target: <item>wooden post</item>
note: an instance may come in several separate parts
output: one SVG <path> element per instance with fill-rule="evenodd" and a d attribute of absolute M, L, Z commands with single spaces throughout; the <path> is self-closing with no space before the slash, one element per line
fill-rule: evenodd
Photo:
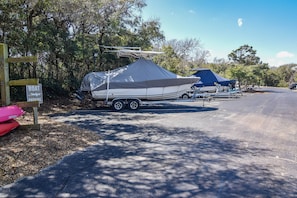
<path fill-rule="evenodd" d="M 18 105 L 20 107 L 24 108 L 28 107 L 32 107 L 33 109 L 33 118 L 34 124 L 32 125 L 23 125 L 19 128 L 27 129 L 36 130 L 40 130 L 40 124 L 38 124 L 38 109 L 39 105 L 40 105 L 38 101 L 33 101 L 31 102 L 17 102 L 16 105 Z"/>
<path fill-rule="evenodd" d="M 6 61 L 8 57 L 8 48 L 6 44 L 2 43 L 0 43 L 0 76 L 1 94 L 1 102 L 2 106 L 7 105 L 8 105 L 11 103 L 10 99 L 10 95 L 9 78 L 9 66 L 7 61 Z"/>
<path fill-rule="evenodd" d="M 19 86 L 34 85 L 38 85 L 39 83 L 39 79 L 23 79 L 9 81 L 9 63 L 30 62 L 37 62 L 37 58 L 36 56 L 14 57 L 8 57 L 8 48 L 6 44 L 2 43 L 0 43 L 0 72 L 1 100 L 1 104 L 4 106 L 10 105 L 11 101 L 10 96 L 10 86 Z M 18 104 L 24 107 L 28 106 L 33 107 L 34 121 L 34 125 L 32 126 L 36 129 L 40 130 L 40 126 L 38 123 L 38 112 L 39 102 L 22 102 Z"/>
<path fill-rule="evenodd" d="M 34 121 L 34 125 L 38 125 L 38 108 L 37 107 L 33 107 L 33 115 L 34 119 L 33 117 Z"/>

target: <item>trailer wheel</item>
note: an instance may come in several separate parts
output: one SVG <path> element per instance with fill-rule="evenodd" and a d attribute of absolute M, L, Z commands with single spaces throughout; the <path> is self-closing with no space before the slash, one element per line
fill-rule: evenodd
<path fill-rule="evenodd" d="M 140 104 L 138 100 L 130 100 L 128 104 L 129 109 L 133 110 L 137 110 L 140 106 Z"/>
<path fill-rule="evenodd" d="M 113 109 L 117 111 L 121 111 L 124 107 L 124 102 L 121 100 L 115 100 L 112 105 Z"/>
<path fill-rule="evenodd" d="M 186 94 L 184 94 L 180 97 L 183 99 L 189 99 L 191 97 L 189 95 L 185 93 Z"/>

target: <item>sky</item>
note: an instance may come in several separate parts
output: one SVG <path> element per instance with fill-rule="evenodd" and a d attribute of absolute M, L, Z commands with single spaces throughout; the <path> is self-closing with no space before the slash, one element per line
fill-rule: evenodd
<path fill-rule="evenodd" d="M 146 0 L 147 6 L 143 9 L 142 14 L 144 20 L 157 19 L 161 25 L 161 30 L 165 36 L 166 40 L 176 39 L 181 40 L 194 38 L 199 40 L 204 50 L 208 50 L 211 55 L 208 60 L 212 62 L 214 58 L 223 58 L 228 61 L 228 54 L 246 44 L 253 47 L 257 55 L 263 63 L 268 63 L 270 67 L 293 63 L 297 63 L 297 0 Z"/>

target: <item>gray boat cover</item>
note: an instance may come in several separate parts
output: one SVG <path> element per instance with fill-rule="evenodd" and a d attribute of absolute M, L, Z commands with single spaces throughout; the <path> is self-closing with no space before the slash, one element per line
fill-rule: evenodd
<path fill-rule="evenodd" d="M 108 77 L 109 75 L 109 89 L 128 88 L 142 88 L 155 87 L 174 86 L 182 84 L 198 82 L 200 78 L 196 77 L 182 77 L 167 70 L 157 65 L 150 60 L 143 59 L 139 59 L 134 63 L 106 72 L 92 72 L 88 74 L 84 77 L 80 87 L 80 91 L 91 91 L 107 89 L 107 85 Z"/>

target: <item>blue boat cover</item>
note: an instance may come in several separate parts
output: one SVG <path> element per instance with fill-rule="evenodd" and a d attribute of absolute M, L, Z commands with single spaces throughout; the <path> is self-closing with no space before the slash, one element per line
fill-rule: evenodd
<path fill-rule="evenodd" d="M 196 87 L 211 86 L 215 86 L 215 83 L 217 83 L 221 85 L 222 86 L 229 86 L 230 84 L 233 85 L 235 84 L 235 80 L 230 80 L 220 76 L 216 73 L 212 71 L 209 69 L 203 68 L 199 68 L 197 72 L 192 75 L 198 77 L 202 78 L 200 80 L 200 81 L 194 84 Z"/>

